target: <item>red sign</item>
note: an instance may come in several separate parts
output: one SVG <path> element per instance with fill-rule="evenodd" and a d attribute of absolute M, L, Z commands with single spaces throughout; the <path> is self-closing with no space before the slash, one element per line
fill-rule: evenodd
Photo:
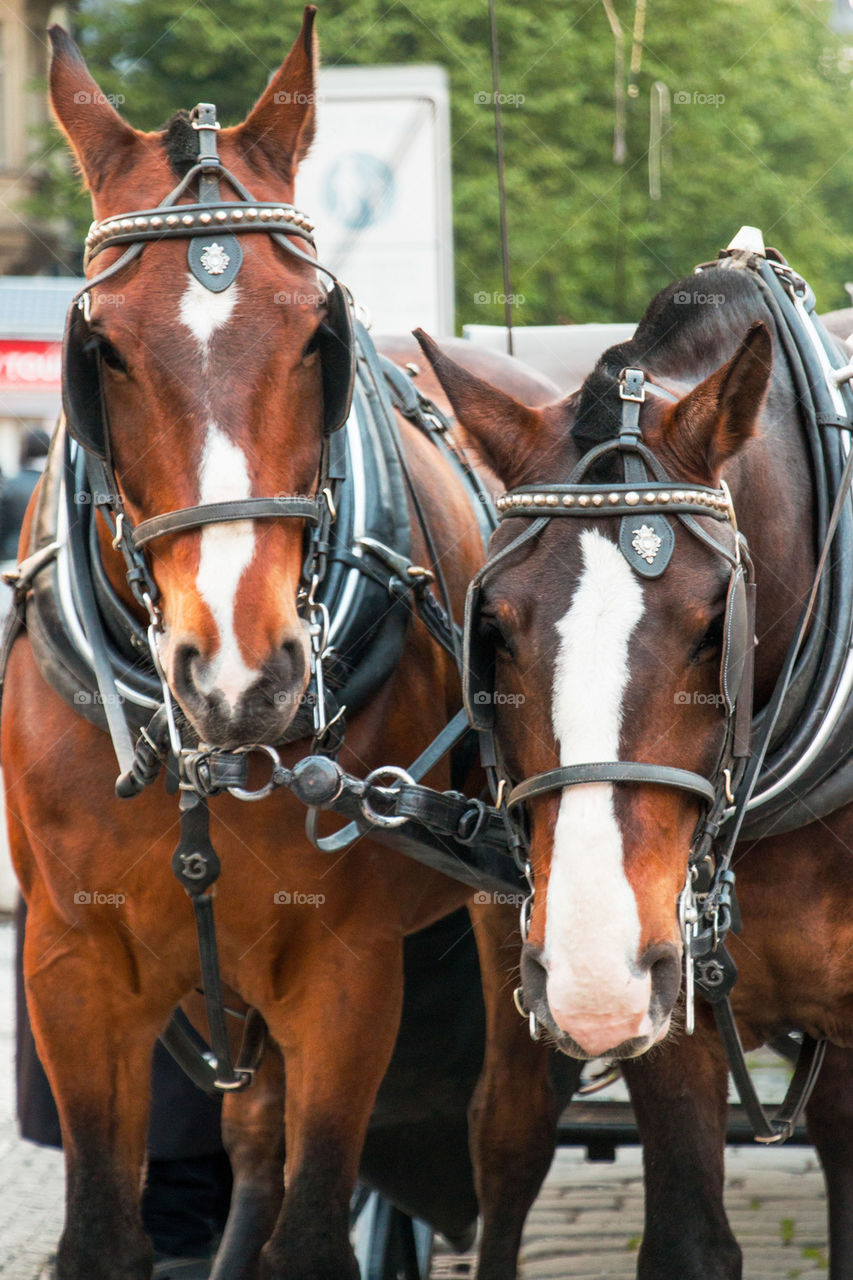
<path fill-rule="evenodd" d="M 60 391 L 62 343 L 44 341 L 0 339 L 0 391 Z"/>

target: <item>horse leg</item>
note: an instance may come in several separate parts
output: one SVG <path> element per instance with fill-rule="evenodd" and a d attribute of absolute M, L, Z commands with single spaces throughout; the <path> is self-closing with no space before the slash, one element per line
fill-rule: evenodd
<path fill-rule="evenodd" d="M 285 1154 L 283 1121 L 284 1087 L 283 1061 L 278 1047 L 270 1042 L 250 1089 L 245 1093 L 226 1095 L 223 1104 L 223 1140 L 231 1162 L 234 1180 L 229 1216 L 210 1280 L 255 1280 L 262 1246 L 271 1236 L 282 1205 Z"/>
<path fill-rule="evenodd" d="M 829 1228 L 829 1280 L 848 1280 L 853 1273 L 853 1051 L 828 1044 L 821 1072 L 806 1111 L 808 1133 L 820 1157 L 827 1189 Z"/>
<path fill-rule="evenodd" d="M 60 1116 L 66 1164 L 66 1223 L 57 1251 L 56 1280 L 149 1280 L 154 1250 L 141 1224 L 140 1204 L 150 1093 L 151 1060 L 154 1042 L 169 1013 L 169 991 L 140 992 L 135 964 L 124 941 L 113 934 L 87 935 L 70 927 L 36 898 L 30 902 L 24 954 L 28 1003 L 39 1056 L 44 1064 Z"/>
<path fill-rule="evenodd" d="M 531 1039 L 526 1021 L 519 1016 L 512 998 L 521 943 L 515 910 L 489 906 L 470 908 L 478 946 L 486 1014 L 486 1045 L 483 1070 L 469 1109 L 472 1154 L 476 1185 L 483 1221 L 477 1280 L 515 1280 L 524 1221 L 553 1160 L 558 1116 L 580 1079 L 582 1063 L 558 1057 L 546 1046 Z M 554 1070 L 565 1078 L 555 1081 Z"/>
<path fill-rule="evenodd" d="M 283 1051 L 286 1067 L 285 1129 L 287 1146 L 284 1202 L 272 1236 L 261 1253 L 260 1277 L 264 1280 L 359 1280 L 359 1271 L 349 1239 L 349 1209 L 367 1126 L 381 1081 L 390 1060 L 400 1021 L 403 982 L 401 937 L 342 937 L 336 932 L 335 939 L 321 938 L 303 949 L 293 969 L 306 976 L 274 1004 L 252 997 Z"/>
<path fill-rule="evenodd" d="M 642 1057 L 620 1064 L 630 1091 L 643 1148 L 645 1176 L 645 1230 L 638 1263 L 638 1280 L 740 1280 L 742 1270 L 741 1252 L 728 1223 L 723 1204 L 725 1139 L 727 1108 L 727 1065 L 724 1051 L 706 1010 L 697 1010 L 697 1030 L 692 1037 L 683 1036 Z"/>

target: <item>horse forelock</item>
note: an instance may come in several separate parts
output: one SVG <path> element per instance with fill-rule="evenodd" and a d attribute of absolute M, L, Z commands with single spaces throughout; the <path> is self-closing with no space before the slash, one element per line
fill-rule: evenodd
<path fill-rule="evenodd" d="M 164 145 L 168 161 L 175 175 L 180 178 L 198 161 L 198 133 L 193 129 L 188 110 L 180 110 L 173 115 L 162 129 Z"/>

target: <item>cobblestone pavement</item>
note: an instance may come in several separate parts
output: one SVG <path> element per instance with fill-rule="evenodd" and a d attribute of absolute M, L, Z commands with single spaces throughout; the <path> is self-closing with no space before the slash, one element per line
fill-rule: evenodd
<path fill-rule="evenodd" d="M 642 1181 L 639 1149 L 621 1149 L 614 1164 L 588 1163 L 579 1149 L 561 1149 L 529 1219 L 522 1252 L 522 1280 L 633 1280 L 642 1226 Z M 733 1228 L 745 1254 L 744 1280 L 809 1280 L 826 1275 L 826 1233 L 822 1179 L 813 1153 L 807 1148 L 764 1149 L 753 1147 L 729 1149 L 727 1164 L 727 1205 Z M 10 925 L 0 923 L 0 1280 L 37 1280 L 41 1264 L 55 1244 L 61 1227 L 63 1192 L 62 1160 L 58 1152 L 37 1148 L 18 1139 L 13 1118 L 12 1057 L 12 933 Z M 474 1275 L 475 1259 L 438 1252 L 433 1265 L 433 1280 L 461 1280 Z"/>

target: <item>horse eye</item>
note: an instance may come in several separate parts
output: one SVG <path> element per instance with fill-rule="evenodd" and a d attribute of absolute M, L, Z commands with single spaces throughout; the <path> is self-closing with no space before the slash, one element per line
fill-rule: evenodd
<path fill-rule="evenodd" d="M 697 664 L 717 656 L 721 649 L 723 638 L 724 614 L 720 613 L 712 621 L 703 635 L 691 650 L 690 661 Z"/>
<path fill-rule="evenodd" d="M 128 370 L 124 361 L 116 349 L 106 338 L 99 334 L 93 334 L 89 341 L 84 348 L 98 355 L 103 363 L 115 371 L 127 374 Z"/>
<path fill-rule="evenodd" d="M 325 326 L 320 325 L 306 345 L 303 350 L 302 356 L 303 360 L 307 359 L 319 350 L 322 334 Z"/>
<path fill-rule="evenodd" d="M 514 658 L 514 650 L 512 638 L 494 615 L 481 615 L 479 631 L 482 641 L 510 658 Z"/>

